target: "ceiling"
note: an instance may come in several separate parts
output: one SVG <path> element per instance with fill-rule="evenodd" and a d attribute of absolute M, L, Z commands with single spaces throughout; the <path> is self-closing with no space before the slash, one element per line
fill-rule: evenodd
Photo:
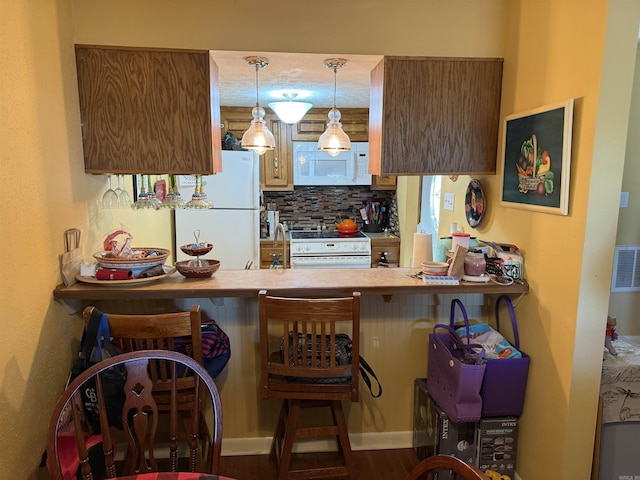
<path fill-rule="evenodd" d="M 369 96 L 370 72 L 383 56 L 369 55 L 318 54 L 258 52 L 218 51 L 210 51 L 219 70 L 220 97 L 222 106 L 255 106 L 256 98 L 256 77 L 255 68 L 245 63 L 244 56 L 263 56 L 269 60 L 269 65 L 259 70 L 259 104 L 265 108 L 269 102 L 283 100 L 282 91 L 299 91 L 297 99 L 312 103 L 314 107 L 324 107 L 329 108 L 333 106 L 334 75 L 332 70 L 324 66 L 324 59 L 338 57 L 345 58 L 349 61 L 345 66 L 337 71 L 336 84 L 337 82 L 336 103 L 337 108 L 369 108 Z"/>

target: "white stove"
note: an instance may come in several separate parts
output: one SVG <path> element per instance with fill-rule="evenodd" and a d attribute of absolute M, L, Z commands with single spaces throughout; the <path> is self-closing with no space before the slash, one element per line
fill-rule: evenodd
<path fill-rule="evenodd" d="M 370 240 L 366 235 L 359 231 L 352 234 L 346 234 L 340 233 L 336 230 L 323 230 L 319 231 L 307 230 L 292 230 L 290 234 L 290 262 L 291 268 L 371 268 L 371 247 Z"/>

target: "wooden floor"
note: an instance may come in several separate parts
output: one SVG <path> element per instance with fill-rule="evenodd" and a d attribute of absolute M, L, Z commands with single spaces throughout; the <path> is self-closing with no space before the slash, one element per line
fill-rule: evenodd
<path fill-rule="evenodd" d="M 350 480 L 405 480 L 409 472 L 419 461 L 413 449 L 398 449 L 393 450 L 353 451 L 356 465 L 355 477 Z M 275 463 L 270 463 L 268 455 L 257 455 L 253 456 L 223 456 L 221 460 L 221 475 L 230 477 L 239 480 L 277 480 Z M 296 455 L 294 467 L 302 468 L 334 460 L 331 454 L 318 454 L 307 453 Z"/>

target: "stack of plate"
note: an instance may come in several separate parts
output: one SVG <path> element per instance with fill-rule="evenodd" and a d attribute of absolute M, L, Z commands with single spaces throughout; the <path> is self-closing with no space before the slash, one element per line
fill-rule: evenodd
<path fill-rule="evenodd" d="M 159 265 L 164 265 L 171 252 L 170 250 L 159 248 L 149 248 L 143 247 L 132 249 L 135 254 L 140 253 L 144 256 L 136 257 L 129 257 L 125 256 L 119 257 L 114 256 L 112 252 L 108 251 L 95 252 L 93 256 L 97 261 L 99 268 L 110 269 L 131 270 L 133 277 L 137 277 L 144 271 Z"/>

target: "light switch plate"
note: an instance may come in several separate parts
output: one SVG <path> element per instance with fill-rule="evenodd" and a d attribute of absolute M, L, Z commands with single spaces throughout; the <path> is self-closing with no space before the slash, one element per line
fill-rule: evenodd
<path fill-rule="evenodd" d="M 455 195 L 452 193 L 445 193 L 444 196 L 444 201 L 443 208 L 444 210 L 453 211 L 454 209 L 454 203 Z"/>
<path fill-rule="evenodd" d="M 621 192 L 620 201 L 620 208 L 628 208 L 629 196 L 629 192 Z"/>

